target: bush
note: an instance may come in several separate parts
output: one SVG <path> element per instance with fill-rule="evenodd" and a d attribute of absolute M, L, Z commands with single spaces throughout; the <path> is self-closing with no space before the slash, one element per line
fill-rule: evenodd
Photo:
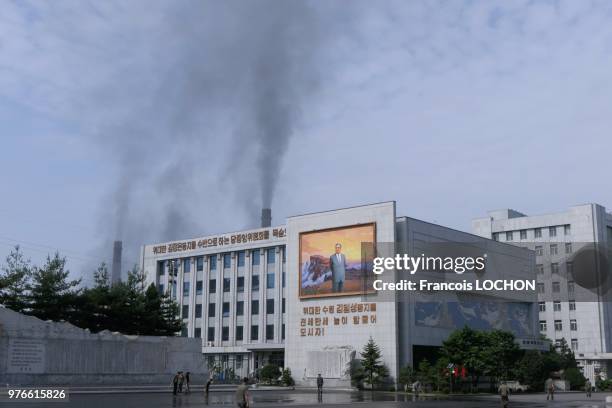
<path fill-rule="evenodd" d="M 586 379 L 578 368 L 568 368 L 563 375 L 564 379 L 570 383 L 570 389 L 574 390 L 583 389 Z"/>
<path fill-rule="evenodd" d="M 281 371 L 279 367 L 273 364 L 266 364 L 261 370 L 260 374 L 262 381 L 269 383 L 270 383 L 274 380 L 279 379 L 277 378 L 281 375 Z"/>
<path fill-rule="evenodd" d="M 282 374 L 281 379 L 282 384 L 288 387 L 295 385 L 294 379 L 293 379 L 291 375 L 291 371 L 289 368 L 285 368 L 287 369 L 282 370 Z"/>

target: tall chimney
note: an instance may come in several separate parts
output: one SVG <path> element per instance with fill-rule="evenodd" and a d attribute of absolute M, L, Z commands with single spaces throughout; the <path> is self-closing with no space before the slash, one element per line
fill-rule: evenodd
<path fill-rule="evenodd" d="M 264 228 L 270 227 L 272 218 L 271 213 L 271 209 L 269 208 L 264 208 L 262 209 L 261 218 L 261 227 Z"/>
<path fill-rule="evenodd" d="M 121 274 L 122 252 L 122 241 L 114 241 L 113 248 L 113 256 L 111 274 L 111 283 L 113 284 L 117 283 L 121 281 Z"/>

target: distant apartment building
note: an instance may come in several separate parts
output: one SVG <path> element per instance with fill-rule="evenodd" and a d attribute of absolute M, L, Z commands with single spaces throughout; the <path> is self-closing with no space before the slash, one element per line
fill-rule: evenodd
<path fill-rule="evenodd" d="M 612 367 L 612 309 L 610 301 L 610 270 L 608 261 L 612 248 L 612 216 L 603 206 L 596 204 L 576 205 L 563 212 L 529 216 L 511 209 L 489 211 L 488 216 L 472 220 L 472 229 L 475 234 L 498 241 L 535 250 L 540 332 L 559 347 L 563 338 L 575 354 L 585 376 L 593 382 L 598 375 L 606 379 Z"/>

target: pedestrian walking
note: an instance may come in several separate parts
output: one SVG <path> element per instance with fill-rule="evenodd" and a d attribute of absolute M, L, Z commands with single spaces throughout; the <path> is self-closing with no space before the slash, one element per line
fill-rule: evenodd
<path fill-rule="evenodd" d="M 184 381 L 185 380 L 184 375 L 182 371 L 179 371 L 178 386 L 178 392 L 182 394 Z"/>
<path fill-rule="evenodd" d="M 547 400 L 554 400 L 554 394 L 555 388 L 553 380 L 549 377 L 545 382 L 545 387 L 547 394 Z"/>
<path fill-rule="evenodd" d="M 185 377 L 186 393 L 189 393 L 190 391 L 190 372 L 186 372 Z"/>
<path fill-rule="evenodd" d="M 412 385 L 412 390 L 415 397 L 416 398 L 418 399 L 420 391 L 421 391 L 421 385 L 420 381 L 416 380 Z"/>
<path fill-rule="evenodd" d="M 172 381 L 173 389 L 173 395 L 175 395 L 177 394 L 179 379 L 179 372 L 177 372 L 174 376 Z"/>
<path fill-rule="evenodd" d="M 500 395 L 502 408 L 504 408 L 508 407 L 509 399 L 509 388 L 506 382 L 504 380 L 500 385 L 498 390 Z"/>
<path fill-rule="evenodd" d="M 586 396 L 587 398 L 591 398 L 592 385 L 589 379 L 587 379 L 585 383 L 585 388 Z"/>
<path fill-rule="evenodd" d="M 235 399 L 238 407 L 241 408 L 249 408 L 249 398 L 248 387 L 247 382 L 248 384 L 248 378 L 244 377 L 241 384 L 237 387 L 235 395 Z"/>
<path fill-rule="evenodd" d="M 212 385 L 212 378 L 209 378 L 207 382 L 206 381 L 205 390 L 205 395 L 207 396 L 209 395 L 210 387 L 211 383 Z"/>
<path fill-rule="evenodd" d="M 322 395 L 323 389 L 324 380 L 320 373 L 319 373 L 316 380 L 317 386 L 317 391 L 318 395 Z"/>

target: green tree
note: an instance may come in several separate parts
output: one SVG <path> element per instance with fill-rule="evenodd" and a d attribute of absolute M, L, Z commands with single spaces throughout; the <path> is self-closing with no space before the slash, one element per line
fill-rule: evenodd
<path fill-rule="evenodd" d="M 265 382 L 270 383 L 274 380 L 276 380 L 280 375 L 281 377 L 281 371 L 279 367 L 273 364 L 267 364 L 261 369 L 260 373 L 261 379 Z"/>
<path fill-rule="evenodd" d="M 563 378 L 570 383 L 570 389 L 575 390 L 582 390 L 585 383 L 586 379 L 582 373 L 579 369 L 575 367 L 567 368 L 563 373 Z"/>
<path fill-rule="evenodd" d="M 472 378 L 472 387 L 477 387 L 479 378 L 484 374 L 487 367 L 486 349 L 488 341 L 487 332 L 476 331 L 466 326 L 462 329 L 454 331 L 443 344 L 441 350 L 441 354 L 451 363 L 465 367 Z"/>
<path fill-rule="evenodd" d="M 358 376 L 360 378 L 373 389 L 378 385 L 381 384 L 388 375 L 388 370 L 381 359 L 381 354 L 379 346 L 374 341 L 372 337 L 370 337 L 363 350 L 360 354 L 361 358 Z"/>
<path fill-rule="evenodd" d="M 411 366 L 407 364 L 400 368 L 398 378 L 398 383 L 402 385 L 403 386 L 412 384 L 415 381 L 416 375 L 412 367 L 413 366 Z"/>
<path fill-rule="evenodd" d="M 529 386 L 531 390 L 544 390 L 544 383 L 549 374 L 548 365 L 542 353 L 536 350 L 527 350 L 519 361 L 517 369 L 517 379 L 523 384 Z"/>
<path fill-rule="evenodd" d="M 0 276 L 0 303 L 9 308 L 15 311 L 20 312 L 27 308 L 27 297 L 32 271 L 32 267 L 29 259 L 26 259 L 21 251 L 19 246 L 15 246 L 6 258 L 6 264 L 0 269 L 2 273 Z"/>
<path fill-rule="evenodd" d="M 495 330 L 494 331 L 483 333 L 485 341 L 483 350 L 481 350 L 481 355 L 485 362 L 484 373 L 496 379 L 508 379 L 516 364 L 521 355 L 521 351 L 518 345 L 516 344 L 514 335 L 510 332 Z"/>
<path fill-rule="evenodd" d="M 292 377 L 291 370 L 288 368 L 286 368 L 282 370 L 282 375 L 281 380 L 283 384 L 284 385 L 289 387 L 295 385 L 295 381 Z"/>
<path fill-rule="evenodd" d="M 61 257 L 57 251 L 53 257 L 48 256 L 45 265 L 41 268 L 34 268 L 32 275 L 32 284 L 29 296 L 29 303 L 27 313 L 44 320 L 64 320 L 71 321 L 74 314 L 76 301 L 80 291 L 77 288 L 82 280 L 69 280 L 69 271 L 65 269 L 66 259 Z"/>

